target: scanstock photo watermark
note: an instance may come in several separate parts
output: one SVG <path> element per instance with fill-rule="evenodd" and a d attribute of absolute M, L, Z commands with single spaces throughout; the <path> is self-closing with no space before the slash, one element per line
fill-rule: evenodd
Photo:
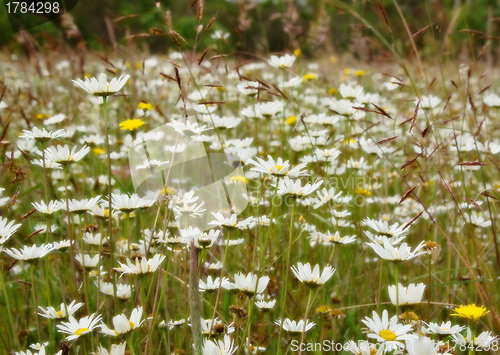
<path fill-rule="evenodd" d="M 393 355 L 402 355 L 414 351 L 423 350 L 418 348 L 413 349 L 414 344 L 410 343 L 395 345 L 388 343 L 370 343 L 363 340 L 357 342 L 351 341 L 345 343 L 337 342 L 333 340 L 326 339 L 320 342 L 301 342 L 295 339 L 291 341 L 289 349 L 294 352 L 311 352 L 336 351 L 334 352 L 347 351 L 362 354 L 373 354 L 377 353 L 383 354 L 394 350 Z M 464 344 L 454 343 L 449 340 L 446 342 L 441 342 L 441 347 L 447 349 L 451 355 L 451 350 L 459 350 L 464 351 L 470 348 L 469 344 Z M 481 349 L 486 350 L 499 351 L 498 341 L 494 341 L 487 349 Z M 477 351 L 482 351 L 479 347 Z"/>

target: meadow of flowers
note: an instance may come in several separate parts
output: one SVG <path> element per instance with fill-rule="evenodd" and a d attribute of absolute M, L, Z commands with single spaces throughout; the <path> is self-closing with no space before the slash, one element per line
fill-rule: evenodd
<path fill-rule="evenodd" d="M 374 355 L 389 354 L 447 354 L 498 353 L 500 256 L 497 241 L 500 189 L 498 155 L 500 151 L 498 71 L 477 64 L 428 66 L 422 72 L 415 63 L 364 65 L 331 57 L 309 60 L 299 53 L 256 57 L 248 61 L 222 56 L 207 57 L 179 51 L 164 56 L 139 54 L 87 60 L 84 74 L 75 69 L 76 56 L 51 55 L 35 63 L 3 52 L 0 76 L 1 159 L 0 202 L 0 244 L 2 269 L 0 273 L 0 350 L 6 354 L 253 354 L 328 353 Z M 248 205 L 241 214 L 232 207 L 210 210 L 195 189 L 184 189 L 181 178 L 170 178 L 169 162 L 189 149 L 189 144 L 176 144 L 181 136 L 211 152 L 223 152 L 239 157 L 233 164 L 241 173 L 222 180 L 225 188 L 236 185 L 245 191 L 238 196 Z M 163 176 L 164 185 L 145 196 L 132 180 L 136 171 L 142 168 Z M 131 165 L 128 148 L 145 140 L 157 141 L 154 157 Z M 175 142 L 150 132 L 163 125 L 176 131 Z M 190 165 L 183 173 L 186 179 L 204 173 Z M 205 229 L 196 224 L 203 217 L 208 223 Z M 214 41 L 224 39 L 224 33 L 214 36 Z"/>

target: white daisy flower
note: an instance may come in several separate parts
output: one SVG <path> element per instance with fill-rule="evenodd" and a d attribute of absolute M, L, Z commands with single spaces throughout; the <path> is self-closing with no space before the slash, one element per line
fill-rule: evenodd
<path fill-rule="evenodd" d="M 299 262 L 296 266 L 291 266 L 291 270 L 297 279 L 309 287 L 314 288 L 324 284 L 326 282 L 332 277 L 336 270 L 328 265 L 324 268 L 322 273 L 320 273 L 320 268 L 318 264 L 312 269 L 310 263 L 303 264 Z"/>
<path fill-rule="evenodd" d="M 408 287 L 404 287 L 400 284 L 398 284 L 399 288 L 399 293 L 395 285 L 388 286 L 388 290 L 389 296 L 393 305 L 398 306 L 408 306 L 417 304 L 421 302 L 426 286 L 423 282 L 418 284 L 409 284 Z"/>
<path fill-rule="evenodd" d="M 209 233 L 205 232 L 201 233 L 197 239 L 195 239 L 195 247 L 199 249 L 207 248 L 211 248 L 214 245 L 218 238 L 220 234 L 220 230 L 213 229 L 208 232 Z"/>
<path fill-rule="evenodd" d="M 462 330 L 466 328 L 465 326 L 455 325 L 452 326 L 451 320 L 447 322 L 442 322 L 440 326 L 438 323 L 429 323 L 425 329 L 423 326 L 423 332 L 427 333 L 428 334 L 432 334 L 449 335 L 461 332 Z"/>
<path fill-rule="evenodd" d="M 79 79 L 71 81 L 84 90 L 88 93 L 95 96 L 100 96 L 105 97 L 116 93 L 121 90 L 126 83 L 130 77 L 129 75 L 122 75 L 118 78 L 114 78 L 109 82 L 107 82 L 106 74 L 100 73 L 98 80 L 94 77 L 90 78 L 85 77 L 85 81 Z"/>
<path fill-rule="evenodd" d="M 210 340 L 204 339 L 202 351 L 202 355 L 231 355 L 236 352 L 238 346 L 235 346 L 234 342 L 230 338 L 230 336 L 226 334 L 223 340 Z"/>
<path fill-rule="evenodd" d="M 30 246 L 25 246 L 21 249 L 17 249 L 13 248 L 9 249 L 5 249 L 4 252 L 13 258 L 18 260 L 27 261 L 32 261 L 37 259 L 42 258 L 55 249 L 52 244 L 43 244 L 39 246 L 34 245 Z"/>
<path fill-rule="evenodd" d="M 381 355 L 385 354 L 385 348 L 384 344 L 379 346 L 375 344 L 371 344 L 370 342 L 366 341 L 360 341 L 357 343 L 351 340 L 345 344 L 345 350 L 349 351 L 356 355 Z"/>
<path fill-rule="evenodd" d="M 68 200 L 69 212 L 77 214 L 81 214 L 86 212 L 92 209 L 96 204 L 100 202 L 101 196 L 97 196 L 95 197 L 90 199 L 86 199 L 76 200 L 77 199 Z"/>
<path fill-rule="evenodd" d="M 74 340 L 88 333 L 101 326 L 98 324 L 101 320 L 101 316 L 95 313 L 91 315 L 84 317 L 77 321 L 73 316 L 69 316 L 69 322 L 60 322 L 62 323 L 55 326 L 59 329 L 59 332 L 64 333 L 69 335 L 65 340 L 69 341 Z"/>
<path fill-rule="evenodd" d="M 42 159 L 34 159 L 30 162 L 32 163 L 43 168 L 44 167 L 47 169 L 62 169 L 62 167 L 61 165 L 57 163 L 46 159 L 44 163 Z"/>
<path fill-rule="evenodd" d="M 213 213 L 212 211 L 212 214 L 216 219 L 208 223 L 208 225 L 220 227 L 224 227 L 228 229 L 244 229 L 248 227 L 253 221 L 253 217 L 250 217 L 242 221 L 238 221 L 236 214 L 232 214 L 229 218 L 224 216 L 221 212 Z"/>
<path fill-rule="evenodd" d="M 421 242 L 412 252 L 411 249 L 406 243 L 402 243 L 400 246 L 396 247 L 392 245 L 387 237 L 383 235 L 383 245 L 376 243 L 366 243 L 382 258 L 391 261 L 396 262 L 400 262 L 412 259 L 416 257 L 425 253 L 422 249 L 426 242 Z"/>
<path fill-rule="evenodd" d="M 255 305 L 260 309 L 265 312 L 270 310 L 271 309 L 276 305 L 277 301 L 274 299 L 270 301 L 259 300 L 255 302 Z"/>
<path fill-rule="evenodd" d="M 87 146 L 84 147 L 77 152 L 77 147 L 75 146 L 70 150 L 68 145 L 61 146 L 57 144 L 57 147 L 52 146 L 45 149 L 46 160 L 57 163 L 63 165 L 68 165 L 79 161 L 85 157 L 91 150 L 91 148 Z M 36 153 L 41 156 L 44 154 L 41 151 L 37 150 Z"/>
<path fill-rule="evenodd" d="M 406 340 L 406 350 L 409 355 L 435 355 L 442 354 L 440 348 L 443 343 L 439 342 L 440 341 L 436 342 L 433 340 L 424 336 L 420 336 L 417 340 L 410 341 Z"/>
<path fill-rule="evenodd" d="M 285 195 L 295 197 L 299 197 L 306 196 L 311 194 L 319 188 L 324 181 L 322 180 L 318 180 L 311 184 L 309 181 L 306 185 L 302 186 L 302 181 L 299 179 L 295 180 L 291 179 L 287 176 L 280 180 L 278 184 L 278 195 Z"/>
<path fill-rule="evenodd" d="M 186 119 L 185 123 L 177 120 L 173 120 L 169 123 L 167 123 L 167 125 L 175 129 L 180 134 L 188 136 L 188 137 L 201 134 L 205 131 L 212 129 L 207 127 L 206 125 L 200 126 L 199 125 L 197 121 L 193 123 L 187 120 Z"/>
<path fill-rule="evenodd" d="M 166 257 L 165 255 L 157 254 L 153 258 L 148 260 L 145 257 L 141 258 L 136 258 L 135 266 L 128 257 L 126 260 L 127 265 L 123 264 L 119 261 L 120 267 L 114 269 L 120 273 L 121 271 L 123 277 L 123 274 L 133 274 L 137 275 L 151 273 L 155 272 Z"/>
<path fill-rule="evenodd" d="M 301 320 L 297 322 L 293 320 L 293 321 L 287 318 L 282 323 L 280 318 L 274 323 L 281 327 L 286 331 L 294 335 L 297 335 L 308 331 L 313 328 L 316 324 L 317 323 L 311 322 L 310 323 L 308 319 L 304 324 L 304 320 L 301 319 Z"/>
<path fill-rule="evenodd" d="M 123 284 L 118 284 L 117 282 L 116 287 L 116 297 L 122 300 L 126 300 L 130 298 L 131 297 L 132 289 L 133 288 L 131 285 Z M 111 283 L 105 282 L 101 282 L 100 288 L 100 292 L 106 295 L 110 296 L 114 296 L 113 284 Z M 96 285 L 97 287 L 97 282 Z"/>
<path fill-rule="evenodd" d="M 117 344 L 113 344 L 111 345 L 111 349 L 108 353 L 108 350 L 102 347 L 102 345 L 99 345 L 99 347 L 98 351 L 96 355 L 125 355 L 126 347 L 126 341 L 122 342 L 124 343 Z"/>
<path fill-rule="evenodd" d="M 256 81 L 249 81 L 249 82 L 238 84 L 237 87 L 238 91 L 244 95 L 252 97 L 253 96 L 257 95 L 260 83 Z"/>
<path fill-rule="evenodd" d="M 61 310 L 57 311 L 54 307 L 50 306 L 45 309 L 43 307 L 39 306 L 41 313 L 36 313 L 39 315 L 46 318 L 53 319 L 62 319 L 72 315 L 84 305 L 84 303 L 78 302 L 77 304 L 75 300 L 68 305 L 61 303 L 59 309 Z"/>
<path fill-rule="evenodd" d="M 96 233 L 95 235 L 89 232 L 85 232 L 83 238 L 82 238 L 84 242 L 90 245 L 97 246 L 103 245 L 107 243 L 109 239 L 110 238 L 103 238 L 101 237 L 101 233 Z"/>
<path fill-rule="evenodd" d="M 268 64 L 274 67 L 284 69 L 292 67 L 294 63 L 296 58 L 294 55 L 286 54 L 282 56 L 271 55 L 270 60 L 268 60 Z"/>
<path fill-rule="evenodd" d="M 64 208 L 64 204 L 57 200 L 53 200 L 55 201 L 50 201 L 48 205 L 47 206 L 43 200 L 39 203 L 33 202 L 32 204 L 37 211 L 42 213 L 45 214 L 49 215 L 60 210 Z"/>
<path fill-rule="evenodd" d="M 368 334 L 369 338 L 375 339 L 379 342 L 384 342 L 389 346 L 403 348 L 404 346 L 400 341 L 410 341 L 419 339 L 417 335 L 407 334 L 413 330 L 411 324 L 405 325 L 398 324 L 398 316 L 396 315 L 389 319 L 387 310 L 384 310 L 382 314 L 382 319 L 374 310 L 372 318 L 366 317 L 362 321 L 373 333 Z"/>
<path fill-rule="evenodd" d="M 409 228 L 405 228 L 405 225 L 398 226 L 400 225 L 397 222 L 389 226 L 388 222 L 384 221 L 374 220 L 369 218 L 365 218 L 362 222 L 367 226 L 371 228 L 376 231 L 378 235 L 383 236 L 390 238 L 405 236 L 409 233 Z M 392 244 L 397 244 L 397 242 L 393 242 Z"/>
<path fill-rule="evenodd" d="M 90 255 L 84 254 L 82 259 L 82 254 L 75 255 L 75 259 L 86 269 L 90 269 L 94 268 L 98 265 L 100 260 L 99 255 L 100 254 L 97 254 L 92 257 Z"/>
<path fill-rule="evenodd" d="M 282 158 L 280 158 L 276 161 L 270 156 L 268 156 L 268 160 L 266 161 L 260 158 L 256 157 L 256 160 L 250 160 L 249 163 L 255 166 L 249 170 L 255 171 L 266 174 L 270 174 L 277 177 L 288 176 L 294 177 L 303 176 L 307 175 L 307 173 L 301 169 L 305 168 L 306 164 L 299 164 L 294 168 L 290 169 L 290 165 L 288 160 L 284 162 Z"/>
<path fill-rule="evenodd" d="M 9 221 L 5 218 L 0 217 L 0 245 L 5 243 L 21 226 L 21 224 L 14 224 L 15 222 L 14 221 L 8 222 Z"/>
<path fill-rule="evenodd" d="M 145 320 L 141 320 L 143 311 L 142 307 L 136 307 L 132 312 L 130 318 L 123 314 L 118 315 L 114 317 L 112 321 L 115 329 L 113 330 L 108 327 L 103 323 L 101 326 L 101 333 L 112 336 L 116 336 L 120 335 L 125 334 L 141 327 Z"/>
<path fill-rule="evenodd" d="M 318 201 L 314 206 L 315 210 L 316 209 L 327 203 L 331 201 L 337 201 L 340 196 L 343 192 L 341 191 L 337 193 L 335 188 L 332 188 L 328 189 L 324 188 L 321 190 L 317 190 Z"/>
<path fill-rule="evenodd" d="M 43 348 L 48 346 L 49 342 L 45 342 L 43 343 L 39 343 L 31 344 L 29 347 L 34 350 L 40 351 Z"/>
<path fill-rule="evenodd" d="M 119 195 L 117 194 L 112 194 L 112 207 L 115 209 L 120 211 L 124 213 L 130 213 L 139 208 L 141 208 L 149 205 L 149 200 L 141 199 L 137 194 L 133 194 L 129 197 L 128 195 L 124 194 Z"/>
<path fill-rule="evenodd" d="M 240 272 L 234 275 L 234 284 L 235 288 L 244 293 L 248 296 L 252 296 L 256 293 L 261 293 L 265 291 L 270 280 L 269 276 L 265 276 L 258 278 L 256 274 L 249 273 L 246 275 Z"/>
<path fill-rule="evenodd" d="M 183 216 L 189 216 L 193 217 L 202 216 L 206 209 L 203 208 L 204 202 L 199 203 L 201 204 L 194 203 L 190 205 L 187 203 L 185 203 L 181 206 L 174 206 L 173 209 L 175 214 L 175 218 L 177 219 Z"/>
<path fill-rule="evenodd" d="M 214 279 L 213 281 L 211 276 L 208 276 L 206 282 L 202 281 L 204 280 L 199 280 L 199 288 L 200 292 L 204 292 L 211 293 L 220 288 L 221 287 L 226 288 L 230 284 L 229 279 L 228 279 L 224 277 L 222 279 L 218 277 Z"/>
<path fill-rule="evenodd" d="M 46 142 L 52 139 L 54 139 L 62 136 L 66 133 L 63 129 L 55 131 L 48 131 L 44 128 L 40 129 L 36 127 L 32 127 L 34 128 L 30 131 L 26 130 L 23 130 L 24 133 L 25 134 L 19 137 L 34 139 L 39 142 Z"/>

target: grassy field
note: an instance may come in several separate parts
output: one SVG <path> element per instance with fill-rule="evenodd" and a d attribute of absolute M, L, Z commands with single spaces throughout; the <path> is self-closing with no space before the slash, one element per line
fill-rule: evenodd
<path fill-rule="evenodd" d="M 126 50 L 83 57 L 77 53 L 48 52 L 31 59 L 6 50 L 0 54 L 0 152 L 0 245 L 2 264 L 0 283 L 0 353 L 43 354 L 280 354 L 302 353 L 375 354 L 498 354 L 500 260 L 497 236 L 500 191 L 499 170 L 500 139 L 498 69 L 484 58 L 485 50 L 466 60 L 440 55 L 437 43 L 435 61 L 420 60 L 418 50 L 411 58 L 400 56 L 397 45 L 387 43 L 393 58 L 368 64 L 348 55 L 305 58 L 299 50 L 273 55 L 214 55 L 188 48 L 179 34 L 170 32 L 180 50 L 161 55 Z M 221 45 L 223 35 L 205 27 L 198 33 Z M 218 159 L 225 151 L 228 161 Z"/>

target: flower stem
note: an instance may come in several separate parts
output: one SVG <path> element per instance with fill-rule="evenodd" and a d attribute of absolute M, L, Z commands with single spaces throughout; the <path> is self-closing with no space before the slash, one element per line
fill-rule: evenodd
<path fill-rule="evenodd" d="M 215 318 L 217 312 L 217 308 L 220 295 L 222 286 L 222 282 L 224 274 L 224 269 L 226 265 L 228 250 L 230 239 L 230 229 L 228 229 L 227 235 L 226 237 L 227 239 L 224 252 L 223 262 L 221 271 L 219 287 L 217 291 L 216 299 L 214 305 L 214 309 L 210 324 L 209 325 L 211 328 L 214 324 Z M 211 335 L 211 329 L 209 334 Z"/>
<path fill-rule="evenodd" d="M 292 204 L 292 208 L 290 224 L 289 233 L 289 237 L 288 250 L 286 268 L 284 278 L 285 276 L 285 283 L 281 300 L 281 307 L 282 305 L 281 314 L 281 321 L 283 325 L 284 320 L 285 308 L 287 292 L 288 280 L 288 276 L 290 267 L 291 251 L 292 245 L 293 223 L 295 211 L 296 202 L 294 198 Z M 283 331 L 283 327 L 281 326 L 279 331 L 278 342 L 278 355 L 281 354 L 282 350 L 281 343 L 281 339 Z"/>
<path fill-rule="evenodd" d="M 310 288 L 309 293 L 308 301 L 307 303 L 306 310 L 304 318 L 304 326 L 302 331 L 300 343 L 298 344 L 302 344 L 303 343 L 306 330 L 307 320 L 308 315 L 312 304 L 313 298 L 313 288 Z M 302 353 L 302 348 L 300 348 L 299 355 L 303 354 Z M 282 321 L 283 323 L 283 318 Z"/>
<path fill-rule="evenodd" d="M 191 317 L 193 344 L 194 344 L 195 354 L 200 355 L 202 354 L 202 350 L 203 342 L 201 324 L 201 301 L 199 293 L 199 280 L 197 272 L 198 256 L 198 251 L 194 244 L 194 240 L 192 240 L 190 247 L 191 251 L 190 252 L 191 261 L 190 270 L 190 277 L 189 284 L 190 282 L 189 293 L 189 300 Z"/>
<path fill-rule="evenodd" d="M 271 208 L 271 212 L 270 216 L 269 225 L 264 241 L 264 243 L 262 247 L 261 252 L 259 264 L 259 277 L 262 276 L 264 260 L 264 257 L 266 252 L 267 244 L 270 233 L 272 227 L 274 214 L 275 210 L 275 204 L 274 200 L 277 194 L 279 181 L 279 176 L 276 181 L 276 185 L 273 197 L 271 201 L 272 206 Z"/>
<path fill-rule="evenodd" d="M 471 322 L 470 326 L 469 326 L 471 330 L 471 339 L 469 340 L 470 346 L 469 344 L 469 349 L 468 354 L 471 355 L 475 354 L 475 349 L 476 343 L 475 345 L 476 338 L 475 340 L 476 328 L 476 324 L 475 322 Z"/>
<path fill-rule="evenodd" d="M 378 290 L 377 309 L 377 313 L 381 314 L 380 313 L 381 301 L 382 289 L 382 285 L 383 267 L 383 260 L 384 259 L 380 258 L 379 265 L 379 281 Z"/>
<path fill-rule="evenodd" d="M 64 174 L 65 194 L 67 218 L 67 239 L 70 240 L 71 246 L 70 244 L 71 256 L 71 263 L 73 271 L 75 290 L 79 290 L 78 289 L 76 278 L 75 257 L 74 253 L 74 249 L 75 245 L 73 235 L 70 230 L 71 226 L 70 212 L 69 207 L 69 195 L 67 177 L 68 173 L 68 169 L 65 164 L 63 167 Z"/>
<path fill-rule="evenodd" d="M 112 177 L 111 162 L 110 154 L 109 135 L 109 122 L 107 110 L 107 98 L 105 95 L 103 98 L 103 107 L 105 122 L 106 149 L 107 151 L 108 178 L 108 207 L 109 211 L 108 224 L 109 241 L 110 247 L 111 261 L 112 267 L 110 271 L 111 276 L 113 284 L 113 297 L 114 309 L 116 315 L 117 313 L 117 293 L 115 272 L 114 267 L 115 263 L 114 252 L 114 247 L 115 247 L 113 239 L 112 222 L 112 188 L 111 181 Z"/>
<path fill-rule="evenodd" d="M 431 321 L 430 320 L 431 297 L 431 291 L 432 271 L 432 257 L 429 253 L 429 260 L 428 269 L 429 273 L 428 276 L 427 295 L 428 300 L 427 311 L 427 322 Z"/>
<path fill-rule="evenodd" d="M 31 285 L 33 293 L 33 307 L 35 312 L 35 314 L 38 308 L 37 304 L 36 289 L 34 277 L 34 272 L 35 266 L 34 264 L 30 264 L 30 265 Z M 36 317 L 37 329 L 38 339 L 41 340 L 41 335 L 39 318 L 38 316 Z"/>
<path fill-rule="evenodd" d="M 395 276 L 396 292 L 396 314 L 399 318 L 399 283 L 398 276 L 399 266 L 396 262 L 395 264 L 394 269 Z"/>
<path fill-rule="evenodd" d="M 3 266 L 0 270 L 0 282 L 4 296 L 7 313 L 10 326 L 10 330 L 12 331 L 12 336 L 15 342 L 18 349 L 22 349 L 17 335 L 15 329 L 14 324 L 12 320 L 11 309 L 8 295 L 7 290 L 3 276 Z"/>

